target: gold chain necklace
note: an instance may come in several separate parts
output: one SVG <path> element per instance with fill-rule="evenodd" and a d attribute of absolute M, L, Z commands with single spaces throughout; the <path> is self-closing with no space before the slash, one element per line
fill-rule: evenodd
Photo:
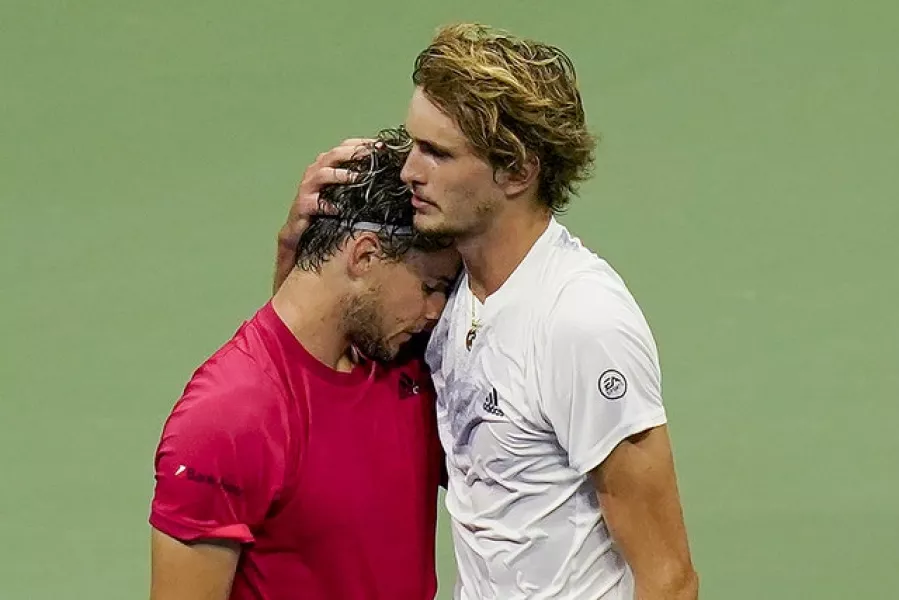
<path fill-rule="evenodd" d="M 481 324 L 476 315 L 475 304 L 475 297 L 472 291 L 471 294 L 471 322 L 470 327 L 466 336 L 466 348 L 470 351 L 477 335 L 477 333 L 481 326 Z"/>

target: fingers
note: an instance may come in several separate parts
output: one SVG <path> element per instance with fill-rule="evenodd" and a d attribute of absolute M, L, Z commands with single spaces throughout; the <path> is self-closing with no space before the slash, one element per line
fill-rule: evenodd
<path fill-rule="evenodd" d="M 376 140 L 364 138 L 352 138 L 345 141 L 339 145 L 324 153 L 320 154 L 314 164 L 320 168 L 325 167 L 336 167 L 341 164 L 364 155 L 368 153 Z"/>
<path fill-rule="evenodd" d="M 316 172 L 316 181 L 321 185 L 351 183 L 355 180 L 358 174 L 347 169 L 328 167 L 323 167 Z"/>
<path fill-rule="evenodd" d="M 317 197 L 322 188 L 326 185 L 352 183 L 355 179 L 357 174 L 347 169 L 326 166 L 322 167 L 313 164 L 307 171 L 299 187 L 298 194 L 298 198 L 316 196 Z"/>
<path fill-rule="evenodd" d="M 337 212 L 334 208 L 320 199 L 320 190 L 327 185 L 352 183 L 358 175 L 354 172 L 339 166 L 370 151 L 376 140 L 371 138 L 348 138 L 333 148 L 319 155 L 315 161 L 306 169 L 290 212 L 290 218 L 295 219 L 307 218 L 316 214 L 333 214 Z"/>
<path fill-rule="evenodd" d="M 289 211 L 287 219 L 279 233 L 279 243 L 286 247 L 294 248 L 309 223 L 309 218 L 315 215 L 334 215 L 338 213 L 337 209 L 321 199 L 320 193 L 322 188 L 328 185 L 350 183 L 356 179 L 356 173 L 340 166 L 345 163 L 368 153 L 377 141 L 371 138 L 348 138 L 333 148 L 319 155 L 316 159 L 306 170 Z"/>
<path fill-rule="evenodd" d="M 348 146 L 353 147 L 366 146 L 370 146 L 378 141 L 373 138 L 348 138 L 343 141 L 339 146 Z"/>
<path fill-rule="evenodd" d="M 307 168 L 300 186 L 300 194 L 317 194 L 321 187 L 326 185 L 350 183 L 355 180 L 356 174 L 349 170 L 340 166 L 370 151 L 371 146 L 375 140 L 364 138 L 350 138 L 326 152 L 319 154 L 316 160 Z"/>
<path fill-rule="evenodd" d="M 296 197 L 292 212 L 299 218 L 307 218 L 317 215 L 334 215 L 339 212 L 333 205 L 322 199 L 318 192 L 311 192 L 313 193 L 301 194 Z"/>
<path fill-rule="evenodd" d="M 338 209 L 331 204 L 326 201 L 322 200 L 319 195 L 316 199 L 316 205 L 314 213 L 310 212 L 310 215 L 328 215 L 333 216 L 339 213 Z"/>

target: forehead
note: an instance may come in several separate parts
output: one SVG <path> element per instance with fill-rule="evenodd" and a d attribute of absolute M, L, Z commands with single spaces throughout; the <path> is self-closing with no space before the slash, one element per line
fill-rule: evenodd
<path fill-rule="evenodd" d="M 442 111 L 431 101 L 420 87 L 416 87 L 409 105 L 405 126 L 409 134 L 418 141 L 425 141 L 451 147 L 463 147 L 467 145 L 467 140 L 463 133 L 453 119 Z"/>

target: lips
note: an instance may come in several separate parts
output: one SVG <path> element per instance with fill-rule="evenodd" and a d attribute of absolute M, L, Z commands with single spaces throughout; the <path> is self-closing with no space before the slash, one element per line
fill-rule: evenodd
<path fill-rule="evenodd" d="M 434 207 L 434 204 L 426 200 L 415 194 L 413 194 L 412 198 L 411 203 L 413 207 L 418 209 L 428 207 Z"/>

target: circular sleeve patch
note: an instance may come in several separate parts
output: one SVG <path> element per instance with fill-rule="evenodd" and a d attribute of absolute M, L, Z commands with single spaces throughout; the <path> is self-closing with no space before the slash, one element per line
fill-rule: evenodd
<path fill-rule="evenodd" d="M 617 400 L 623 397 L 627 390 L 627 382 L 624 376 L 618 371 L 614 369 L 609 369 L 602 373 L 598 382 L 598 387 L 602 396 L 610 400 Z"/>

